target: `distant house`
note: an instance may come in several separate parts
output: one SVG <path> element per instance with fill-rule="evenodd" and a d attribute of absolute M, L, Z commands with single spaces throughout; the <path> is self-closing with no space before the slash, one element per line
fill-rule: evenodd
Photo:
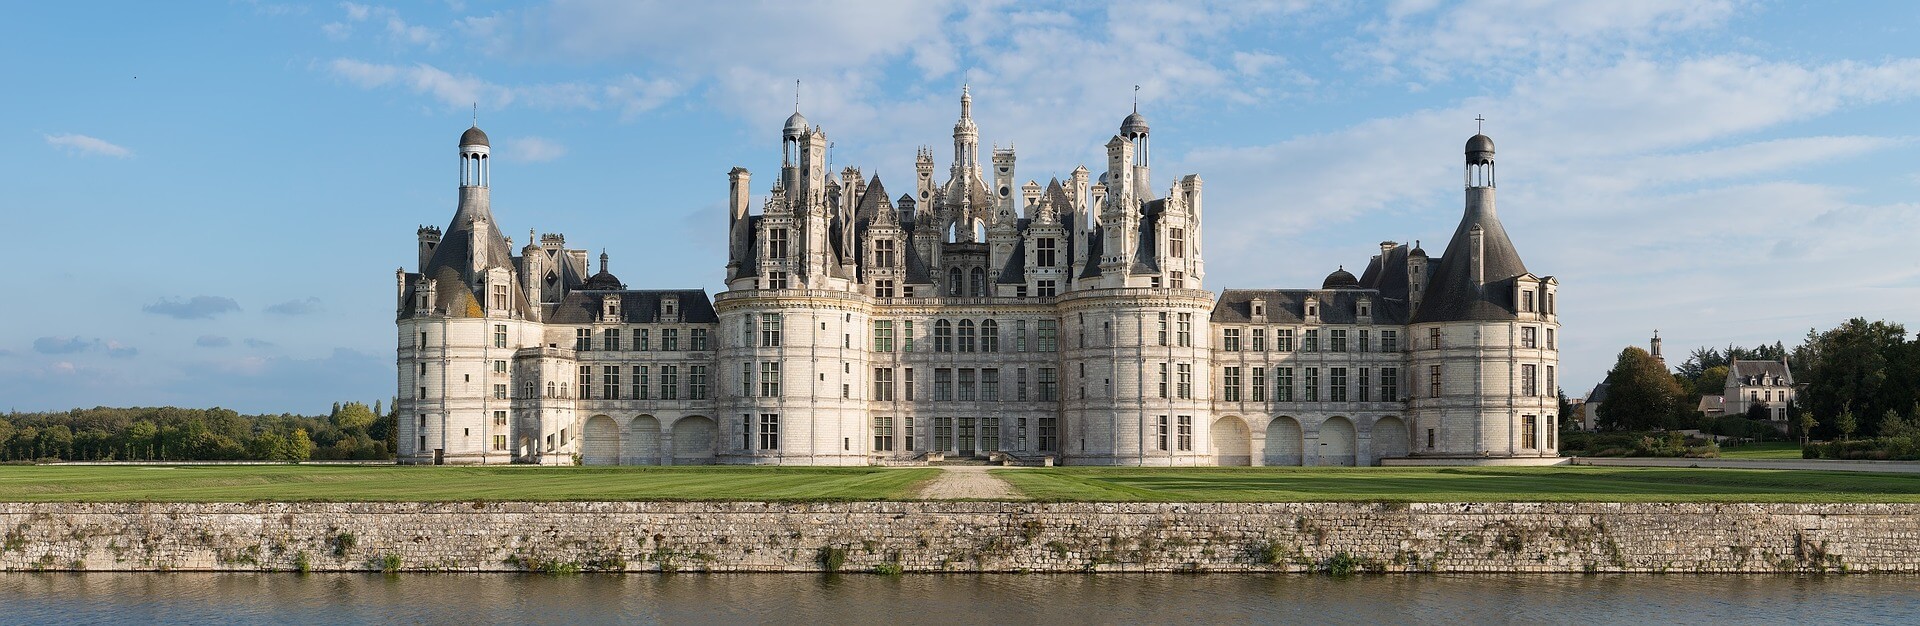
<path fill-rule="evenodd" d="M 1598 411 L 1600 407 L 1606 400 L 1608 390 L 1610 383 L 1602 381 L 1593 388 L 1582 403 L 1583 407 L 1580 413 L 1581 429 L 1586 430 L 1595 430 L 1597 423 Z"/>
<path fill-rule="evenodd" d="M 1788 429 L 1787 406 L 1796 396 L 1796 388 L 1788 365 L 1783 358 L 1779 361 L 1761 360 L 1738 360 L 1731 362 L 1722 395 L 1704 395 L 1699 406 L 1702 413 L 1710 418 L 1725 415 L 1745 415 L 1754 405 L 1763 407 L 1767 421 L 1783 432 Z"/>

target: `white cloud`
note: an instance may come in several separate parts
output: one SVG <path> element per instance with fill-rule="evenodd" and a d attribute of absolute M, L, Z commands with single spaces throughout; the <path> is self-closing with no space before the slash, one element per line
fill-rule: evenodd
<path fill-rule="evenodd" d="M 1731 19 L 1745 3 L 1740 0 L 1613 0 L 1595 1 L 1471 0 L 1440 9 L 1436 1 L 1400 2 L 1389 7 L 1385 19 L 1375 21 L 1361 30 L 1374 38 L 1357 42 L 1345 53 L 1352 61 L 1382 65 L 1391 77 L 1404 67 L 1429 81 L 1470 73 L 1482 78 L 1489 72 L 1525 71 L 1541 63 L 1581 62 L 1612 56 L 1645 44 L 1667 40 L 1675 35 L 1719 27 Z"/>
<path fill-rule="evenodd" d="M 442 43 L 442 35 L 437 31 L 428 27 L 410 23 L 401 17 L 398 11 L 391 8 L 347 2 L 340 5 L 345 15 L 345 22 L 332 22 L 322 25 L 322 32 L 332 39 L 343 40 L 351 36 L 354 30 L 352 24 L 380 20 L 389 41 L 403 45 L 420 47 L 430 51 L 438 49 Z"/>
<path fill-rule="evenodd" d="M 105 156 L 119 158 L 131 158 L 134 153 L 128 148 L 98 138 L 85 135 L 69 134 L 42 135 L 48 144 L 71 155 L 82 156 Z"/>
<path fill-rule="evenodd" d="M 529 136 L 505 140 L 499 155 L 504 158 L 525 162 L 545 162 L 559 159 L 567 153 L 565 146 L 551 140 L 538 137 Z"/>

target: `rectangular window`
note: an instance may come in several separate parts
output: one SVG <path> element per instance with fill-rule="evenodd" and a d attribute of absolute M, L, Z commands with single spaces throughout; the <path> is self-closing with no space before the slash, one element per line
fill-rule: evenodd
<path fill-rule="evenodd" d="M 1234 352 L 1239 351 L 1240 347 L 1240 329 L 1236 328 L 1226 328 L 1222 330 L 1222 343 L 1221 347 L 1223 351 Z"/>
<path fill-rule="evenodd" d="M 1521 367 L 1521 395 L 1528 396 L 1532 396 L 1538 394 L 1536 375 L 1537 377 L 1536 366 L 1533 364 L 1523 364 Z"/>
<path fill-rule="evenodd" d="M 953 417 L 935 417 L 934 440 L 932 444 L 932 449 L 938 451 L 947 451 L 953 449 Z"/>
<path fill-rule="evenodd" d="M 764 450 L 778 450 L 780 446 L 779 431 L 779 416 L 775 414 L 761 414 L 759 425 L 759 449 Z"/>
<path fill-rule="evenodd" d="M 1533 415 L 1526 415 L 1522 417 L 1521 445 L 1524 449 L 1533 449 L 1538 446 L 1536 439 L 1538 435 L 1537 428 L 1537 417 Z"/>
<path fill-rule="evenodd" d="M 761 397 L 778 397 L 781 393 L 781 363 L 777 361 L 761 362 Z"/>
<path fill-rule="evenodd" d="M 934 327 L 934 352 L 953 352 L 953 331 L 951 321 L 942 319 L 935 322 Z"/>
<path fill-rule="evenodd" d="M 1545 347 L 1548 349 L 1556 349 L 1555 342 L 1555 330 L 1549 327 L 1545 332 Z"/>
<path fill-rule="evenodd" d="M 1525 326 L 1521 328 L 1521 347 L 1526 348 L 1537 348 L 1537 327 Z"/>
<path fill-rule="evenodd" d="M 740 448 L 746 450 L 752 448 L 752 439 L 753 429 L 752 416 L 749 414 L 742 414 L 740 430 L 741 437 Z"/>
<path fill-rule="evenodd" d="M 1388 367 L 1380 369 L 1380 400 L 1385 401 L 1399 401 L 1398 385 L 1399 379 L 1398 368 Z"/>
<path fill-rule="evenodd" d="M 935 368 L 935 384 L 934 401 L 951 401 L 953 397 L 953 370 L 949 368 Z"/>
<path fill-rule="evenodd" d="M 913 322 L 910 320 L 902 320 L 902 325 L 900 337 L 900 352 L 913 352 L 914 348 L 914 335 Z"/>
<path fill-rule="evenodd" d="M 1169 228 L 1168 240 L 1169 254 L 1170 258 L 1183 258 L 1185 251 L 1185 231 L 1181 228 Z"/>
<path fill-rule="evenodd" d="M 873 320 L 873 343 L 875 352 L 893 352 L 893 329 L 891 320 Z"/>
<path fill-rule="evenodd" d="M 910 367 L 904 368 L 902 380 L 902 398 L 909 401 L 914 399 L 914 369 Z"/>
<path fill-rule="evenodd" d="M 1437 326 L 1429 329 L 1428 337 L 1429 339 L 1429 349 L 1439 350 L 1441 346 L 1441 331 Z"/>
<path fill-rule="evenodd" d="M 1319 349 L 1319 333 L 1318 329 L 1306 329 L 1303 334 L 1302 345 L 1301 350 L 1307 352 L 1317 352 Z"/>
<path fill-rule="evenodd" d="M 577 382 L 580 392 L 579 397 L 585 399 L 592 399 L 591 391 L 593 370 L 592 366 L 584 366 L 579 366 L 579 374 Z"/>
<path fill-rule="evenodd" d="M 508 339 L 507 328 L 505 325 L 494 325 L 494 347 L 499 348 L 506 348 Z"/>
<path fill-rule="evenodd" d="M 1028 371 L 1026 367 L 1016 368 L 1016 388 L 1015 401 L 1027 401 L 1029 398 L 1028 385 Z"/>
<path fill-rule="evenodd" d="M 508 399 L 508 385 L 504 384 L 493 384 L 493 398 L 503 400 Z"/>
<path fill-rule="evenodd" d="M 1169 416 L 1165 415 L 1159 415 L 1157 419 L 1155 438 L 1156 438 L 1156 449 L 1163 451 L 1168 450 L 1169 442 Z"/>
<path fill-rule="evenodd" d="M 741 397 L 752 397 L 754 388 L 753 362 L 743 362 L 741 369 Z"/>
<path fill-rule="evenodd" d="M 761 333 L 761 347 L 781 347 L 782 323 L 781 313 L 762 313 L 760 321 Z"/>
<path fill-rule="evenodd" d="M 1241 368 L 1237 366 L 1223 367 L 1222 383 L 1223 401 L 1236 402 L 1240 400 L 1241 382 Z"/>
<path fill-rule="evenodd" d="M 689 365 L 688 372 L 689 400 L 703 400 L 708 399 L 708 366 L 702 365 Z"/>
<path fill-rule="evenodd" d="M 1057 262 L 1056 253 L 1056 240 L 1052 238 L 1036 238 L 1036 267 L 1055 267 Z"/>
<path fill-rule="evenodd" d="M 1303 392 L 1302 396 L 1304 401 L 1313 402 L 1319 400 L 1319 383 L 1318 368 L 1309 367 L 1304 370 Z"/>
<path fill-rule="evenodd" d="M 1169 398 L 1170 376 L 1170 364 L 1165 362 L 1158 363 L 1159 374 L 1158 387 L 1158 398 Z"/>
<path fill-rule="evenodd" d="M 507 449 L 507 445 L 508 439 L 507 435 L 501 434 L 497 434 L 492 436 L 492 449 L 496 451 L 503 451 Z"/>
<path fill-rule="evenodd" d="M 692 344 L 691 349 L 695 351 L 704 351 L 708 350 L 708 337 L 709 339 L 708 329 L 702 328 L 696 328 L 691 330 L 691 336 Z"/>
<path fill-rule="evenodd" d="M 1056 281 L 1052 280 L 1039 280 L 1037 283 L 1037 295 L 1040 297 L 1052 297 L 1056 295 L 1057 291 Z"/>
<path fill-rule="evenodd" d="M 877 401 L 892 401 L 894 388 L 893 369 L 884 367 L 875 367 L 873 374 L 873 399 Z"/>
<path fill-rule="evenodd" d="M 1429 365 L 1429 397 L 1434 398 L 1440 397 L 1442 388 L 1441 383 L 1441 365 Z"/>
<path fill-rule="evenodd" d="M 1356 400 L 1363 402 L 1369 401 L 1369 395 L 1371 391 L 1370 370 L 1367 368 L 1358 368 L 1355 389 Z"/>
<path fill-rule="evenodd" d="M 874 295 L 879 298 L 891 298 L 895 297 L 895 284 L 893 280 L 889 279 L 877 279 L 874 285 Z"/>
<path fill-rule="evenodd" d="M 774 261 L 781 261 L 786 259 L 788 255 L 788 230 L 784 228 L 773 228 L 768 230 L 768 259 Z"/>
<path fill-rule="evenodd" d="M 979 400 L 989 402 L 999 402 L 999 370 L 995 368 L 987 368 L 980 371 L 980 391 Z"/>
<path fill-rule="evenodd" d="M 1295 350 L 1295 346 L 1294 329 L 1275 329 L 1275 350 L 1283 352 L 1291 352 Z"/>
<path fill-rule="evenodd" d="M 1275 401 L 1290 402 L 1294 400 L 1294 367 L 1275 367 L 1274 372 L 1275 378 L 1274 395 Z"/>
<path fill-rule="evenodd" d="M 893 418 L 889 416 L 875 416 L 873 428 L 874 436 L 873 450 L 882 452 L 894 450 L 893 433 Z"/>
<path fill-rule="evenodd" d="M 1180 289 L 1184 288 L 1184 273 L 1176 270 L 1169 273 L 1168 287 L 1175 289 Z"/>
<path fill-rule="evenodd" d="M 616 328 L 610 328 L 604 331 L 603 338 L 603 349 L 606 351 L 617 351 L 622 349 L 622 343 L 621 330 Z"/>
<path fill-rule="evenodd" d="M 1344 402 L 1348 400 L 1347 375 L 1347 368 L 1341 367 L 1329 368 L 1329 401 L 1338 402 Z"/>
<path fill-rule="evenodd" d="M 1026 352 L 1028 349 L 1028 330 L 1026 320 L 1015 320 L 1016 352 Z"/>
<path fill-rule="evenodd" d="M 1038 421 L 1038 449 L 1042 451 L 1056 451 L 1058 438 L 1057 431 L 1057 418 L 1051 417 L 1040 417 Z"/>
<path fill-rule="evenodd" d="M 1000 450 L 1000 421 L 998 417 L 989 416 L 980 418 L 980 450 L 987 452 L 995 452 Z"/>
<path fill-rule="evenodd" d="M 914 435 L 915 431 L 914 427 L 915 419 L 911 416 L 902 416 L 902 421 L 904 444 L 903 448 L 907 451 L 912 451 L 916 450 L 916 443 Z"/>
<path fill-rule="evenodd" d="M 508 371 L 507 361 L 503 360 L 493 360 L 493 373 L 497 375 L 506 375 Z"/>
<path fill-rule="evenodd" d="M 1251 331 L 1251 345 L 1250 349 L 1255 352 L 1262 352 L 1266 351 L 1266 328 L 1253 328 Z"/>
<path fill-rule="evenodd" d="M 1038 320 L 1038 352 L 1057 352 L 1057 322 L 1053 320 Z"/>
<path fill-rule="evenodd" d="M 1382 330 L 1380 339 L 1381 343 L 1381 352 L 1386 352 L 1390 353 L 1399 351 L 1398 340 L 1398 333 L 1394 330 Z"/>
<path fill-rule="evenodd" d="M 602 371 L 603 394 L 602 399 L 618 399 L 620 395 L 619 387 L 621 379 L 620 370 L 620 366 L 603 366 Z"/>
<path fill-rule="evenodd" d="M 1342 329 L 1331 329 L 1329 340 L 1329 351 L 1334 352 L 1348 352 L 1348 334 L 1346 330 Z"/>
<path fill-rule="evenodd" d="M 1530 290 L 1522 290 L 1522 312 L 1534 312 L 1535 308 L 1535 302 L 1534 291 Z"/>
<path fill-rule="evenodd" d="M 493 306 L 492 308 L 496 310 L 504 310 L 508 308 L 508 297 L 506 285 L 494 284 L 491 290 Z"/>
<path fill-rule="evenodd" d="M 1262 367 L 1252 367 L 1250 377 L 1251 385 L 1251 400 L 1257 402 L 1266 402 L 1266 368 Z"/>
<path fill-rule="evenodd" d="M 1176 366 L 1176 397 L 1179 399 L 1191 399 L 1192 389 L 1192 368 L 1190 363 L 1178 363 Z"/>
<path fill-rule="evenodd" d="M 1054 401 L 1058 400 L 1057 389 L 1058 384 L 1056 368 L 1043 367 L 1038 370 L 1038 392 L 1040 401 Z M 1046 418 L 1042 418 L 1044 423 Z"/>
<path fill-rule="evenodd" d="M 882 269 L 893 268 L 895 264 L 896 240 L 882 238 L 874 240 L 874 253 L 875 267 Z"/>
<path fill-rule="evenodd" d="M 1177 416 L 1177 447 L 1179 451 L 1191 451 L 1193 448 L 1193 418 L 1189 415 Z"/>
<path fill-rule="evenodd" d="M 1191 347 L 1192 323 L 1192 313 L 1179 313 L 1177 319 L 1177 333 L 1178 345 L 1182 347 Z"/>
<path fill-rule="evenodd" d="M 579 352 L 591 351 L 591 329 L 585 328 L 576 329 L 576 341 L 574 349 Z"/>
<path fill-rule="evenodd" d="M 652 347 L 650 340 L 650 330 L 645 328 L 635 329 L 633 344 L 633 349 L 637 351 L 650 351 Z"/>
<path fill-rule="evenodd" d="M 959 390 L 958 399 L 961 401 L 972 401 L 977 399 L 976 391 L 975 370 L 971 368 L 964 368 L 959 370 Z"/>
<path fill-rule="evenodd" d="M 1558 392 L 1555 379 L 1555 366 L 1548 364 L 1545 368 L 1546 377 L 1545 378 L 1545 386 L 1543 389 L 1543 395 L 1557 395 Z M 1786 399 L 1783 392 L 1782 400 Z"/>
<path fill-rule="evenodd" d="M 1358 331 L 1358 339 L 1356 345 L 1357 351 L 1363 353 L 1371 351 L 1369 331 L 1364 329 Z"/>
<path fill-rule="evenodd" d="M 1436 438 L 1436 433 L 1435 429 L 1430 428 L 1426 430 L 1426 448 L 1431 449 L 1435 448 Z"/>
<path fill-rule="evenodd" d="M 678 400 L 679 387 L 678 383 L 677 366 L 671 365 L 661 365 L 659 375 L 660 391 L 659 398 L 663 400 Z"/>
<path fill-rule="evenodd" d="M 1159 312 L 1157 318 L 1157 345 L 1168 345 L 1169 339 L 1169 314 L 1165 312 Z"/>
<path fill-rule="evenodd" d="M 634 366 L 632 369 L 632 397 L 635 399 L 648 399 L 650 396 L 650 389 L 649 366 Z"/>

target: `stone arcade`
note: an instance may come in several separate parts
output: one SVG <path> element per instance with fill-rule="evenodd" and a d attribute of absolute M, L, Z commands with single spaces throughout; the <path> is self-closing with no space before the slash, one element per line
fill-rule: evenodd
<path fill-rule="evenodd" d="M 746 169 L 729 172 L 726 291 L 627 289 L 600 254 L 597 270 L 559 234 L 534 235 L 517 252 L 494 221 L 489 202 L 490 144 L 477 126 L 461 135 L 459 203 L 448 227 L 419 229 L 418 272 L 396 271 L 399 455 L 401 463 L 690 464 L 870 465 L 971 457 L 1093 465 L 1338 465 L 1556 462 L 1557 281 L 1528 272 L 1496 215 L 1493 141 L 1477 134 L 1465 144 L 1465 213 L 1440 257 L 1406 244 L 1383 242 L 1360 276 L 1337 269 L 1317 288 L 1206 290 L 1201 179 L 1188 174 L 1156 193 L 1149 174 L 1149 125 L 1136 109 L 1107 143 L 1106 171 L 1093 178 L 1083 165 L 1063 180 L 1016 182 L 1014 150 L 996 148 L 983 168 L 970 95 L 963 92 L 947 177 L 936 181 L 932 150 L 920 150 L 910 191 L 891 198 L 877 176 L 825 168 L 826 132 L 796 112 L 781 131 L 782 169 L 766 194 L 753 198 Z"/>

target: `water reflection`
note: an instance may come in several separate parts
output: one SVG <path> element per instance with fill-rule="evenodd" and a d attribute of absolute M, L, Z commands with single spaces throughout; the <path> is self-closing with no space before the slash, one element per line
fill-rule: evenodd
<path fill-rule="evenodd" d="M 1393 575 L 1340 579 L 1293 575 L 840 575 L 593 575 L 566 577 L 500 575 L 216 574 L 0 574 L 0 623 L 453 623 L 558 622 L 589 623 L 1140 623 L 1434 623 L 1456 625 L 1493 623 L 1905 623 L 1920 618 L 1920 576 L 1623 576 Z"/>

